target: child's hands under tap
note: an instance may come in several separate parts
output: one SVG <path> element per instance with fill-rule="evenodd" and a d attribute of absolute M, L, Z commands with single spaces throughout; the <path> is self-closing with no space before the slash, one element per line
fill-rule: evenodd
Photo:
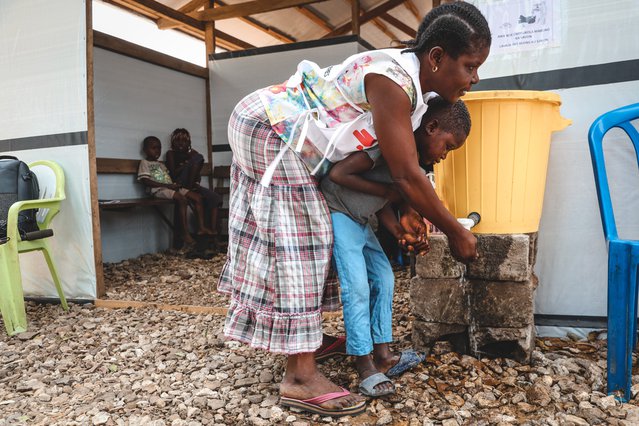
<path fill-rule="evenodd" d="M 426 232 L 419 234 L 415 234 L 406 232 L 402 236 L 398 241 L 403 250 L 409 252 L 414 252 L 422 256 L 426 255 L 430 250 L 430 245 L 428 239 L 428 235 Z"/>

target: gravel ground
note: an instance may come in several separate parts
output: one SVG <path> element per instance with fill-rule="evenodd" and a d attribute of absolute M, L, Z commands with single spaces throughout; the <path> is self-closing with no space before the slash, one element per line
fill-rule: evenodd
<path fill-rule="evenodd" d="M 104 264 L 104 271 L 107 299 L 144 301 L 178 305 L 194 305 L 223 307 L 227 305 L 228 297 L 217 292 L 216 285 L 220 272 L 225 260 L 225 255 L 219 254 L 210 260 L 196 259 L 186 259 L 180 255 L 152 254 L 114 264 Z"/>
<path fill-rule="evenodd" d="M 425 363 L 395 380 L 398 393 L 390 399 L 370 400 L 365 414 L 333 420 L 278 407 L 278 385 L 283 373 L 284 357 L 253 350 L 221 337 L 223 316 L 185 313 L 148 308 L 107 310 L 89 305 L 73 305 L 67 314 L 59 306 L 28 303 L 29 332 L 10 338 L 0 333 L 0 425 L 32 424 L 43 425 L 261 425 L 282 424 L 298 426 L 319 424 L 336 425 L 505 425 L 512 424 L 545 425 L 639 425 L 638 385 L 633 386 L 633 400 L 624 405 L 605 395 L 605 341 L 591 339 L 579 342 L 554 338 L 538 339 L 532 365 L 522 365 L 509 359 L 481 360 L 451 352 L 445 343 L 437 344 Z M 208 260 L 191 260 L 160 254 L 105 266 L 108 298 L 224 307 L 226 300 L 212 290 L 224 256 Z M 405 271 L 397 271 L 394 327 L 397 350 L 410 345 L 411 320 L 408 308 L 408 278 Z M 322 364 L 322 371 L 337 383 L 356 391 L 357 377 L 349 359 L 337 357 Z M 344 332 L 340 317 L 335 316 L 325 322 L 325 330 L 332 334 Z"/>

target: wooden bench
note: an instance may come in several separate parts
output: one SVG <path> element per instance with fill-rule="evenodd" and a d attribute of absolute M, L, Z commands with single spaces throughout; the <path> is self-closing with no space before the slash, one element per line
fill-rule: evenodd
<path fill-rule="evenodd" d="M 176 230 L 174 225 L 177 213 L 175 208 L 172 221 L 167 217 L 161 207 L 169 205 L 176 206 L 173 200 L 155 198 L 148 196 L 147 197 L 120 199 L 99 199 L 98 203 L 101 211 L 124 211 L 136 208 L 152 207 L 159 215 L 162 220 L 175 232 Z M 111 158 L 97 158 L 96 161 L 97 174 L 112 174 L 137 175 L 138 168 L 140 160 Z M 212 170 L 210 163 L 205 163 L 201 173 L 202 177 L 209 179 L 209 186 L 213 186 L 211 181 L 215 178 L 215 185 L 214 190 L 221 195 L 229 194 L 229 190 L 228 186 L 225 182 L 230 177 L 230 166 L 220 166 L 216 167 Z M 219 223 L 223 223 L 223 221 L 228 219 L 228 208 L 221 208 L 218 212 Z M 181 235 L 174 235 L 174 246 L 181 237 Z"/>
<path fill-rule="evenodd" d="M 217 193 L 225 198 L 230 192 L 229 183 L 230 185 L 230 166 L 217 166 L 212 169 L 211 176 L 212 180 L 211 185 Z M 228 201 L 224 203 L 227 205 L 219 209 L 218 212 L 218 222 L 220 225 L 220 235 L 223 239 L 228 237 L 228 222 L 229 214 Z"/>
<path fill-rule="evenodd" d="M 100 210 L 118 210 L 129 209 L 137 207 L 147 207 L 145 206 L 153 207 L 165 224 L 166 223 L 174 232 L 175 231 L 173 221 L 169 220 L 164 213 L 159 207 L 162 206 L 171 205 L 175 204 L 173 200 L 153 198 L 148 197 L 146 198 L 122 199 L 115 199 L 105 200 L 99 199 L 98 203 Z"/>

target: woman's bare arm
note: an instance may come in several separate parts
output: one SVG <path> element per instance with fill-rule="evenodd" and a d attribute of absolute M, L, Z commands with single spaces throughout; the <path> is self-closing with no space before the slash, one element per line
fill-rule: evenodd
<path fill-rule="evenodd" d="M 451 249 L 456 257 L 463 260 L 473 260 L 476 256 L 476 238 L 468 231 L 464 229 L 443 205 L 437 196 L 431 184 L 419 166 L 410 116 L 411 112 L 411 103 L 405 92 L 394 82 L 385 76 L 370 73 L 365 78 L 366 93 L 371 109 L 377 139 L 383 156 L 387 163 L 396 186 L 411 206 L 420 214 L 425 217 L 448 236 Z"/>

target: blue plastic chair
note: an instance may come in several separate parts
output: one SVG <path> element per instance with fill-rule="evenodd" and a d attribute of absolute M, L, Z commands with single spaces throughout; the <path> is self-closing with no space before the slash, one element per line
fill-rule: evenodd
<path fill-rule="evenodd" d="M 636 349 L 637 339 L 637 286 L 639 259 L 639 241 L 619 239 L 617 231 L 603 155 L 603 138 L 609 130 L 616 127 L 622 129 L 632 141 L 639 165 L 639 133 L 630 121 L 639 119 L 639 103 L 613 110 L 601 116 L 594 121 L 589 131 L 589 143 L 597 190 L 599 204 L 605 237 L 608 245 L 608 301 L 607 305 L 608 325 L 607 368 L 608 375 L 607 386 L 608 394 L 613 394 L 623 401 L 627 401 L 630 397 L 632 361 L 632 352 Z"/>

